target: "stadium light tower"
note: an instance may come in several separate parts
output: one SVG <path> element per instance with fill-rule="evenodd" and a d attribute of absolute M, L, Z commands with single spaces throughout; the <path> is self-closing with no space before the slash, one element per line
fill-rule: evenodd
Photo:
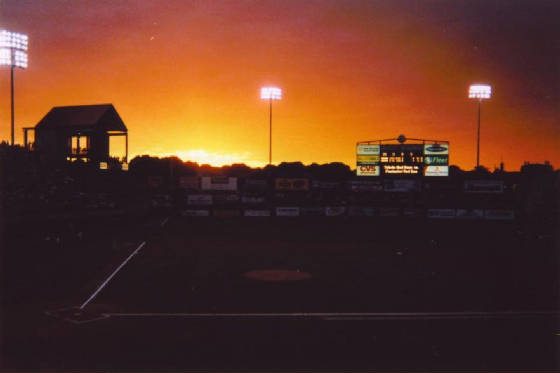
<path fill-rule="evenodd" d="M 265 100 L 269 100 L 269 164 L 270 166 L 272 160 L 271 156 L 272 152 L 272 100 L 282 100 L 282 89 L 275 87 L 261 87 L 261 99 Z"/>
<path fill-rule="evenodd" d="M 469 88 L 469 98 L 478 99 L 478 118 L 477 141 L 477 154 L 476 167 L 478 170 L 479 164 L 480 137 L 481 106 L 482 99 L 489 99 L 491 96 L 491 86 L 486 84 L 472 84 Z"/>
<path fill-rule="evenodd" d="M 28 42 L 28 36 L 23 34 L 12 32 L 5 30 L 0 30 L 0 66 L 10 66 L 11 70 L 11 145 L 14 146 L 14 69 L 18 67 L 23 69 L 27 68 L 28 60 L 27 54 Z"/>

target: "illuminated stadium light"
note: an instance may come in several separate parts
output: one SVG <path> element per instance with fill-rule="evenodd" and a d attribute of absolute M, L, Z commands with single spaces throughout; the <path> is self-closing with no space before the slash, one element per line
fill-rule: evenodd
<path fill-rule="evenodd" d="M 261 87 L 261 99 L 269 101 L 269 160 L 268 164 L 270 165 L 272 160 L 272 100 L 282 100 L 282 89 L 277 87 Z"/>
<path fill-rule="evenodd" d="M 28 67 L 28 57 L 27 53 L 28 45 L 28 36 L 24 34 L 4 30 L 0 30 L 0 66 L 9 66 L 11 69 L 11 145 L 14 145 L 14 68 L 20 68 L 24 69 Z"/>
<path fill-rule="evenodd" d="M 491 87 L 490 85 L 482 84 L 474 84 L 469 87 L 469 98 L 485 99 L 489 99 L 491 96 Z"/>
<path fill-rule="evenodd" d="M 480 132 L 481 110 L 481 103 L 483 99 L 489 99 L 491 96 L 492 90 L 490 85 L 484 84 L 472 84 L 469 88 L 469 98 L 478 99 L 478 116 L 477 139 L 477 149 L 476 168 L 478 169 L 480 165 L 479 161 L 480 149 Z"/>
<path fill-rule="evenodd" d="M 282 97 L 282 91 L 280 88 L 274 87 L 262 87 L 261 90 L 261 99 L 272 100 L 280 100 Z"/>

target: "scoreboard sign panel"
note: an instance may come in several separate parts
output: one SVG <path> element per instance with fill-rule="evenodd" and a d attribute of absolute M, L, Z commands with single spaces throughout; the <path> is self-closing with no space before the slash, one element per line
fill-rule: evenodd
<path fill-rule="evenodd" d="M 363 176 L 398 175 L 437 177 L 448 176 L 449 172 L 449 145 L 446 143 L 442 144 L 357 144 L 357 176 Z"/>
<path fill-rule="evenodd" d="M 380 159 L 380 145 L 376 144 L 357 144 L 357 176 L 379 176 L 380 174 L 379 157 Z"/>
<path fill-rule="evenodd" d="M 364 164 L 366 165 L 358 165 L 357 168 L 357 175 L 360 176 L 379 176 L 380 174 L 380 167 L 377 165 L 370 165 Z"/>

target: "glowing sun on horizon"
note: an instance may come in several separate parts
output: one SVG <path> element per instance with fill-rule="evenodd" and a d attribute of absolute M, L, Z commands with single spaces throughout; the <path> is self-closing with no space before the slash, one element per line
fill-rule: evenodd
<path fill-rule="evenodd" d="M 192 150 L 179 150 L 170 154 L 165 154 L 165 156 L 176 156 L 183 161 L 188 161 L 195 162 L 199 164 L 209 164 L 213 166 L 219 167 L 227 165 L 243 163 L 249 166 L 256 167 L 261 167 L 265 165 L 265 162 L 252 160 L 250 153 L 221 153 L 211 152 L 201 149 L 194 149 Z"/>

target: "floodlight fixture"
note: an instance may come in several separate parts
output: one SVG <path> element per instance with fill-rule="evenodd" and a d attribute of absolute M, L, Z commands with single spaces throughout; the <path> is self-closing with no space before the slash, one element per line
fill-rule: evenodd
<path fill-rule="evenodd" d="M 469 87 L 469 98 L 485 99 L 489 99 L 491 96 L 491 86 L 486 84 L 474 84 Z"/>
<path fill-rule="evenodd" d="M 272 100 L 281 100 L 282 96 L 282 91 L 280 88 L 276 87 L 262 87 L 261 90 L 261 99 Z"/>
<path fill-rule="evenodd" d="M 4 30 L 0 30 L 0 66 L 9 66 L 11 69 L 11 145 L 14 145 L 14 68 L 20 68 L 24 69 L 28 67 L 28 57 L 27 53 L 28 45 L 28 36 L 24 34 Z"/>
<path fill-rule="evenodd" d="M 474 99 L 478 99 L 478 115 L 477 138 L 477 149 L 476 168 L 478 169 L 480 165 L 479 161 L 480 149 L 480 133 L 481 111 L 481 103 L 483 99 L 489 99 L 492 93 L 492 89 L 490 85 L 486 84 L 472 84 L 469 88 L 469 92 L 468 97 Z"/>
<path fill-rule="evenodd" d="M 269 160 L 268 164 L 270 165 L 272 160 L 272 100 L 282 100 L 282 88 L 274 87 L 270 87 L 261 87 L 261 99 L 269 101 Z"/>

